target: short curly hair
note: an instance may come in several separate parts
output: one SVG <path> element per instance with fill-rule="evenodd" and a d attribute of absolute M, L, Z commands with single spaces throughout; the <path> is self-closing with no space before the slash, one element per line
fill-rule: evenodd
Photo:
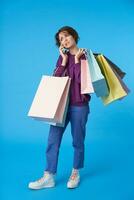
<path fill-rule="evenodd" d="M 68 34 L 72 35 L 77 45 L 79 39 L 80 39 L 78 34 L 76 30 L 73 28 L 69 26 L 65 26 L 61 28 L 60 28 L 56 34 L 55 33 L 55 37 L 56 45 L 59 47 L 60 46 L 59 35 L 60 32 L 64 32 L 65 30 Z"/>

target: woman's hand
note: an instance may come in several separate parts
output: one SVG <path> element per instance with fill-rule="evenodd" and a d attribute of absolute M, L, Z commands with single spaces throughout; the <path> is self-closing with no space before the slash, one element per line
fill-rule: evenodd
<path fill-rule="evenodd" d="M 80 48 L 76 54 L 75 57 L 75 64 L 80 62 L 79 61 L 79 60 L 82 55 L 83 55 L 85 50 L 82 48 Z"/>
<path fill-rule="evenodd" d="M 68 59 L 68 55 L 63 53 L 62 49 L 65 48 L 61 45 L 59 49 L 60 54 L 62 57 L 62 66 L 66 66 Z"/>

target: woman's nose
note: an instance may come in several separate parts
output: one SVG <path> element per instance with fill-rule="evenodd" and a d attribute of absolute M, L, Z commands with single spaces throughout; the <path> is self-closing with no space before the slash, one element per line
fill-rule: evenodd
<path fill-rule="evenodd" d="M 63 41 L 64 44 L 67 40 L 67 38 L 64 38 Z"/>

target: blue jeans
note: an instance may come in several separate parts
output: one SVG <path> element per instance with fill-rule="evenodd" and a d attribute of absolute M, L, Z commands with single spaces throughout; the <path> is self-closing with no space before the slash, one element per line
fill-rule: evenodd
<path fill-rule="evenodd" d="M 89 112 L 89 105 L 85 105 L 83 106 L 69 106 L 68 108 L 67 115 L 64 127 L 60 127 L 51 125 L 50 126 L 48 141 L 48 145 L 46 151 L 46 158 L 47 164 L 46 171 L 48 171 L 54 174 L 57 170 L 58 159 L 59 151 L 60 146 L 63 134 L 69 122 L 71 123 L 71 132 L 73 141 L 72 144 L 74 149 L 74 153 L 73 168 L 77 169 L 82 168 L 83 168 L 84 164 L 84 143 L 86 131 L 86 125 L 88 117 Z"/>

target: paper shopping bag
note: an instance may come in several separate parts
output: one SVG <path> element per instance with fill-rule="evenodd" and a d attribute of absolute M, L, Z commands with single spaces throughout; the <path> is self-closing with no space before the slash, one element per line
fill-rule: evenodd
<path fill-rule="evenodd" d="M 102 101 L 103 101 L 104 105 L 106 105 L 118 99 L 125 97 L 127 94 L 127 93 L 123 87 L 122 86 L 119 80 L 112 69 L 107 61 L 102 54 L 96 57 L 96 59 L 103 73 L 104 74 L 107 81 L 107 82 L 109 89 L 109 94 L 107 96 L 103 97 L 101 97 Z"/>
<path fill-rule="evenodd" d="M 48 122 L 48 124 L 56 126 L 64 127 L 67 115 L 68 108 L 69 102 L 69 97 L 68 95 L 67 100 L 65 105 L 65 109 L 63 115 L 62 122 L 60 123 L 52 122 Z"/>
<path fill-rule="evenodd" d="M 104 55 L 103 54 L 104 57 L 107 61 L 110 66 L 116 73 L 117 75 L 118 73 L 118 75 L 122 80 L 126 74 L 127 73 L 121 70 L 123 69 L 120 68 L 108 58 Z M 96 56 L 100 55 L 100 53 L 93 53 L 96 59 Z"/>
<path fill-rule="evenodd" d="M 88 62 L 87 60 L 81 60 L 81 94 L 95 93 L 94 92 L 94 91 L 91 79 L 89 67 Z"/>
<path fill-rule="evenodd" d="M 127 86 L 122 79 L 123 77 L 121 79 L 121 77 L 117 71 L 112 67 L 111 66 L 110 64 L 111 69 L 112 69 L 119 81 L 121 85 L 127 94 L 127 96 L 130 92 L 130 90 Z M 119 98 L 119 100 L 121 100 L 126 96 Z"/>
<path fill-rule="evenodd" d="M 97 96 L 98 97 L 107 96 L 109 92 L 105 78 L 101 72 L 100 68 L 91 50 L 86 49 L 85 52 L 85 54 L 89 64 L 89 66 L 91 77 L 92 82 L 94 90 Z"/>
<path fill-rule="evenodd" d="M 60 119 L 61 118 L 60 122 L 47 122 L 50 124 L 56 126 L 64 127 L 67 114 L 69 102 L 69 90 L 71 82 L 71 78 L 69 78 L 69 79 L 63 94 L 62 93 L 62 97 L 59 104 L 57 111 L 57 117 L 58 115 Z"/>
<path fill-rule="evenodd" d="M 42 76 L 42 78 L 39 85 L 36 93 L 34 98 L 30 109 L 27 115 L 35 119 L 42 120 L 48 123 L 61 124 L 61 126 L 64 118 L 64 114 L 66 107 L 67 103 L 67 99 L 69 94 L 70 81 L 71 81 L 69 77 L 62 77 L 46 76 Z"/>

